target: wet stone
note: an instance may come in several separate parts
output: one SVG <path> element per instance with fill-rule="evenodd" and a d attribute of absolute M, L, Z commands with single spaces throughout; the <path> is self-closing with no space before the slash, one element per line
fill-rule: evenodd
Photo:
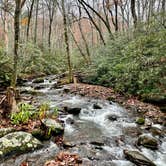
<path fill-rule="evenodd" d="M 42 124 L 44 127 L 49 133 L 49 135 L 54 135 L 58 134 L 63 133 L 64 129 L 65 128 L 61 125 L 62 124 L 53 119 L 48 118 L 46 119 L 42 119 Z"/>
<path fill-rule="evenodd" d="M 156 166 L 153 162 L 143 155 L 141 152 L 132 150 L 124 150 L 125 158 L 129 160 L 139 166 Z"/>
<path fill-rule="evenodd" d="M 136 121 L 137 124 L 141 125 L 145 124 L 145 119 L 140 117 L 141 118 L 137 118 Z"/>
<path fill-rule="evenodd" d="M 120 118 L 116 115 L 109 115 L 105 118 L 111 121 L 117 121 L 118 118 Z"/>
<path fill-rule="evenodd" d="M 93 109 L 102 109 L 102 107 L 100 105 L 96 104 L 94 104 L 93 107 Z"/>
<path fill-rule="evenodd" d="M 15 129 L 13 128 L 1 128 L 0 131 L 0 138 L 6 135 L 15 131 Z"/>
<path fill-rule="evenodd" d="M 21 131 L 19 132 L 15 132 L 8 134 L 1 138 L 0 139 L 0 160 L 4 160 L 3 159 L 8 157 L 14 154 L 16 155 L 24 153 L 31 151 L 32 151 L 41 147 L 42 147 L 42 143 L 31 135 L 31 134 L 25 132 L 21 132 Z"/>
<path fill-rule="evenodd" d="M 157 142 L 156 138 L 153 137 L 148 135 L 141 135 L 138 139 L 138 140 L 137 144 L 140 145 L 145 146 L 143 147 L 149 148 L 153 150 L 159 149 L 158 148 L 158 140 Z"/>
<path fill-rule="evenodd" d="M 67 113 L 75 115 L 77 115 L 81 112 L 81 108 L 79 108 L 75 107 L 77 108 L 72 107 L 74 108 L 64 107 L 64 109 Z"/>

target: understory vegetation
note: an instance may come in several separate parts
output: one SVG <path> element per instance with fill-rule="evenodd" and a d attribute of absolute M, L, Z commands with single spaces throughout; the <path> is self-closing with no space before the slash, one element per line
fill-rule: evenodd
<path fill-rule="evenodd" d="M 114 88 L 118 92 L 126 95 L 130 94 L 142 97 L 156 96 L 160 96 L 161 98 L 165 98 L 166 77 L 166 57 L 165 53 L 166 47 L 166 29 L 156 21 L 152 20 L 151 24 L 146 25 L 145 23 L 135 30 L 131 29 L 125 32 L 121 32 L 114 34 L 114 40 L 107 40 L 107 44 L 105 45 L 89 47 L 91 52 L 91 65 L 87 65 L 79 54 L 77 48 L 72 49 L 71 59 L 74 72 L 77 71 L 87 73 L 82 82 L 101 85 Z M 65 57 L 65 50 L 59 49 L 49 51 L 48 49 L 44 49 L 32 43 L 28 42 L 28 43 L 21 45 L 19 64 L 19 77 L 25 78 L 29 76 L 44 74 L 56 74 L 65 72 L 67 68 Z M 2 46 L 0 52 L 0 81 L 1 86 L 5 85 L 9 85 L 12 71 L 12 55 L 6 55 Z"/>
<path fill-rule="evenodd" d="M 160 97 L 164 97 L 166 85 L 166 56 L 165 52 L 166 48 L 166 30 L 162 27 L 152 23 L 149 28 L 145 26 L 145 28 L 134 33 L 134 36 L 124 35 L 119 35 L 118 33 L 114 40 L 109 41 L 106 47 L 102 47 L 94 52 L 93 65 L 89 71 L 91 71 L 86 81 L 91 83 L 96 84 L 112 87 L 117 91 L 126 94 L 126 93 L 139 96 L 147 96 L 160 95 Z"/>

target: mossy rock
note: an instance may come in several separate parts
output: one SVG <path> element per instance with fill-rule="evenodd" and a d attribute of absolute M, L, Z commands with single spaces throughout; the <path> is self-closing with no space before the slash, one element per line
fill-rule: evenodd
<path fill-rule="evenodd" d="M 48 118 L 46 119 L 42 119 L 42 122 L 43 130 L 45 130 L 49 137 L 50 136 L 60 134 L 62 134 L 64 131 L 64 127 L 60 123 L 53 119 Z"/>
<path fill-rule="evenodd" d="M 13 128 L 1 128 L 0 131 L 0 138 L 6 135 L 15 131 L 15 129 Z"/>
<path fill-rule="evenodd" d="M 145 119 L 141 117 L 139 118 L 137 118 L 136 121 L 137 124 L 141 125 L 145 124 Z"/>
<path fill-rule="evenodd" d="M 30 133 L 25 133 L 27 132 L 18 131 L 20 132 L 15 132 L 8 134 L 1 138 L 0 139 L 0 160 L 2 160 L 11 156 L 12 155 L 18 155 L 20 154 L 29 152 L 42 147 L 42 143 L 31 135 Z"/>
<path fill-rule="evenodd" d="M 153 137 L 148 135 L 141 135 L 138 139 L 138 140 L 137 144 L 140 145 L 144 146 L 145 147 L 153 150 L 157 150 L 158 148 L 158 140 L 157 142 L 156 138 Z"/>
<path fill-rule="evenodd" d="M 139 166 L 156 166 L 156 165 L 141 153 L 141 152 L 133 150 L 124 150 L 125 158 L 129 160 Z"/>

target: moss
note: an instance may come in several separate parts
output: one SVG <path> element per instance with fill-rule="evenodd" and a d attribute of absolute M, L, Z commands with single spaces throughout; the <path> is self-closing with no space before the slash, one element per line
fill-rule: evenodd
<path fill-rule="evenodd" d="M 137 118 L 136 121 L 137 124 L 141 125 L 145 124 L 145 119 L 143 118 Z"/>
<path fill-rule="evenodd" d="M 32 136 L 31 134 L 23 132 L 16 132 L 9 134 L 1 138 L 0 139 L 0 159 L 2 159 L 12 155 L 16 155 L 28 152 L 34 150 L 34 149 L 42 147 L 42 143 Z"/>
<path fill-rule="evenodd" d="M 0 130 L 0 138 L 6 135 L 15 131 L 15 129 L 13 128 L 3 128 L 1 129 Z"/>

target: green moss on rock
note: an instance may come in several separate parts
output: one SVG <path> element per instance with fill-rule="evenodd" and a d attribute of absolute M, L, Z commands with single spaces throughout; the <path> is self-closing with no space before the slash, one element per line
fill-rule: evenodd
<path fill-rule="evenodd" d="M 42 147 L 42 143 L 31 135 L 31 134 L 25 132 L 19 131 L 21 132 L 15 132 L 8 134 L 1 138 L 0 139 L 0 160 L 4 160 L 3 159 L 12 155 L 16 155 L 24 153 L 31 151 L 32 151 L 41 147 Z"/>

